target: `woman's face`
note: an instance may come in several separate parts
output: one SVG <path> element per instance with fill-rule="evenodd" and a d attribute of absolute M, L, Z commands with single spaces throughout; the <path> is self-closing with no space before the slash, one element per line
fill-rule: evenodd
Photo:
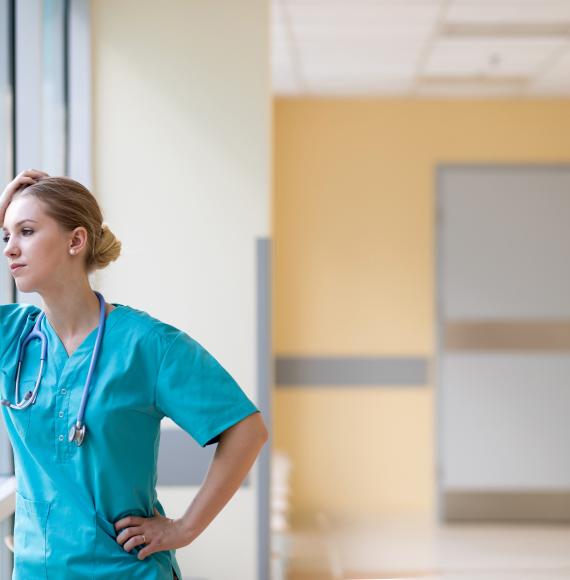
<path fill-rule="evenodd" d="M 69 274 L 70 262 L 69 250 L 70 233 L 64 231 L 58 223 L 46 213 L 44 203 L 33 196 L 17 195 L 7 209 L 3 225 L 4 253 L 18 289 L 22 292 L 40 292 L 45 289 L 63 282 Z"/>

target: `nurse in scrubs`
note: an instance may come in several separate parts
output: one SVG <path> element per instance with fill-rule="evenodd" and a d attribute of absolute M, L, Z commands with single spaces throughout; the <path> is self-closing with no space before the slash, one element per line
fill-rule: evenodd
<path fill-rule="evenodd" d="M 269 436 L 260 412 L 230 375 L 208 351 L 187 334 L 127 305 L 107 303 L 91 289 L 88 274 L 119 258 L 120 243 L 102 220 L 101 210 L 92 194 L 77 182 L 66 178 L 53 178 L 40 171 L 28 170 L 15 177 L 0 196 L 0 223 L 3 229 L 4 253 L 19 291 L 40 293 L 43 308 L 30 305 L 1 305 L 0 315 L 0 408 L 14 451 L 17 486 L 14 543 L 14 580 L 119 578 L 149 580 L 182 578 L 174 551 L 191 543 L 202 533 L 239 488 Z M 170 417 L 202 446 L 218 443 L 211 466 L 198 494 L 180 519 L 167 518 L 156 494 L 156 470 L 161 418 Z M 18 374 L 19 347 L 36 325 L 47 339 L 47 352 L 40 385 L 34 396 L 42 349 L 39 339 L 28 342 Z M 83 419 L 84 439 L 75 430 L 91 365 L 92 367 Z M 25 408 L 15 409 L 17 402 L 30 403 Z M 18 377 L 19 392 L 16 398 L 15 385 Z M 99 335 L 101 343 L 94 358 Z"/>

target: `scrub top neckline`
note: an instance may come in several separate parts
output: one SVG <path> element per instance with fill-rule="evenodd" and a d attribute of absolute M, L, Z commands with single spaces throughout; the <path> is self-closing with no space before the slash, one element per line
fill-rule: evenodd
<path fill-rule="evenodd" d="M 57 343 L 57 350 L 61 352 L 61 355 L 65 363 L 80 354 L 89 344 L 97 334 L 98 330 L 98 325 L 89 333 L 75 350 L 69 355 L 62 341 L 49 322 L 47 316 L 44 316 L 42 323 L 48 331 L 49 335 L 53 337 Z M 106 314 L 105 327 L 105 335 L 109 331 L 115 320 L 116 315 L 113 314 L 126 308 L 120 304 L 111 303 L 115 308 Z"/>

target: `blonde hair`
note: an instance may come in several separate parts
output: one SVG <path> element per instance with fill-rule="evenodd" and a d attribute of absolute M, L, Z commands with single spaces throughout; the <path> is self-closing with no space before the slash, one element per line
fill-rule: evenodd
<path fill-rule="evenodd" d="M 87 272 L 104 268 L 119 257 L 121 250 L 121 243 L 103 221 L 102 213 L 97 201 L 90 191 L 77 181 L 66 177 L 50 177 L 41 179 L 35 183 L 19 191 L 16 195 L 30 195 L 44 202 L 47 214 L 55 220 L 64 230 L 71 231 L 77 227 L 83 227 L 87 230 L 88 240 L 88 245 L 85 263 Z"/>

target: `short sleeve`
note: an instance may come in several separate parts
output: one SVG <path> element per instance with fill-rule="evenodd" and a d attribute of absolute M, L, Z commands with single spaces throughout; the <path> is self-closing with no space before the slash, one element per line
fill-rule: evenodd
<path fill-rule="evenodd" d="M 169 417 L 196 440 L 202 447 L 219 441 L 221 433 L 251 414 L 259 411 L 233 378 L 207 350 L 184 332 L 180 332 L 172 342 L 165 353 L 159 370 L 156 388 L 156 406 L 162 414 Z"/>

